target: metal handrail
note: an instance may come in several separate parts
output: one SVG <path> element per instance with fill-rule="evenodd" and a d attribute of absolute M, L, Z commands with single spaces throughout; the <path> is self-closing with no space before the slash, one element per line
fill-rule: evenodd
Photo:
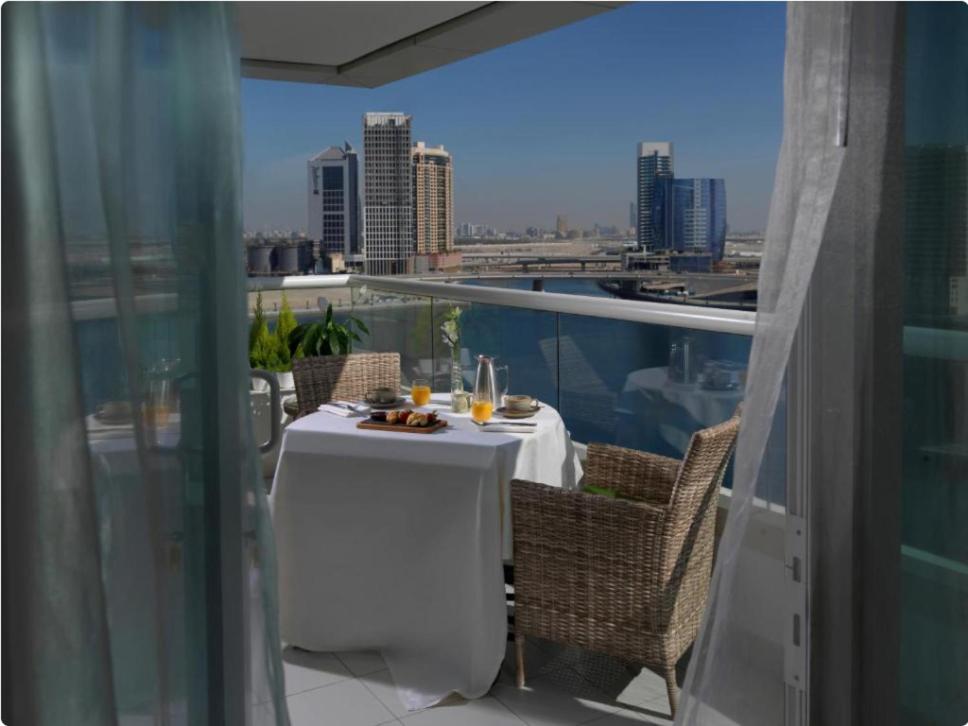
<path fill-rule="evenodd" d="M 495 287 L 467 285 L 397 277 L 379 277 L 353 274 L 349 275 L 312 275 L 266 278 L 249 278 L 249 290 L 268 289 L 305 289 L 343 287 L 347 285 L 392 293 L 542 311 L 553 313 L 587 316 L 715 332 L 752 336 L 755 328 L 755 312 L 706 307 L 696 309 L 688 305 L 625 300 L 614 298 L 508 289 Z"/>

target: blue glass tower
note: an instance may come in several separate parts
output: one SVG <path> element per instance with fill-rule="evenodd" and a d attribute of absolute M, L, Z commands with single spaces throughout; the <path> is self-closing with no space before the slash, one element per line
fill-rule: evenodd
<path fill-rule="evenodd" d="M 651 219 L 652 250 L 674 252 L 698 255 L 709 255 L 712 261 L 722 260 L 726 233 L 726 200 L 724 180 L 707 178 L 660 178 L 655 181 Z"/>

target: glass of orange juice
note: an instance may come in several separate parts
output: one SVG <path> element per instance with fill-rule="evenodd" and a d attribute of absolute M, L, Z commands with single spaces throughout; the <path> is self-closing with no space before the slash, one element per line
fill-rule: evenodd
<path fill-rule="evenodd" d="M 431 388 L 427 379 L 413 379 L 411 386 L 411 394 L 412 400 L 415 406 L 423 406 L 429 403 L 431 396 Z"/>
<path fill-rule="evenodd" d="M 474 421 L 478 423 L 483 423 L 487 421 L 492 417 L 493 409 L 493 401 L 488 397 L 474 397 L 471 407 L 471 416 Z"/>

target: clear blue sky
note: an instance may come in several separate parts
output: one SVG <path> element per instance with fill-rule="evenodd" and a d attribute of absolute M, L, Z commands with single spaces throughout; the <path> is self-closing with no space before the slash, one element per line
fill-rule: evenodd
<path fill-rule="evenodd" d="M 676 176 L 723 177 L 726 184 L 729 227 L 733 232 L 764 229 L 781 133 L 785 6 L 780 3 L 638 3 L 377 89 L 242 80 L 242 106 L 245 140 L 244 210 L 246 229 L 307 227 L 305 160 L 321 149 L 348 140 L 361 151 L 361 117 L 365 111 L 401 111 L 413 115 L 413 139 L 446 146 L 455 156 L 455 214 L 458 222 L 486 223 L 503 230 L 535 225 L 553 228 L 556 214 L 566 214 L 571 224 L 589 227 L 594 223 L 628 225 L 629 204 L 635 197 L 635 145 L 644 139 L 674 142 Z"/>

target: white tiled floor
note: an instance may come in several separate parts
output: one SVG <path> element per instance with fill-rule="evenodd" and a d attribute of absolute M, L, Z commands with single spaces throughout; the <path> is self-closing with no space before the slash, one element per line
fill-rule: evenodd
<path fill-rule="evenodd" d="M 667 726 L 671 723 L 664 682 L 660 677 L 644 669 L 638 672 L 609 657 L 530 639 L 526 650 L 527 688 L 518 690 L 514 684 L 513 648 L 509 645 L 504 665 L 488 697 L 471 701 L 451 697 L 446 703 L 423 711 L 409 712 L 400 704 L 388 669 L 378 653 L 311 653 L 286 646 L 283 652 L 287 695 L 292 726 L 377 726 L 381 724 L 416 726 L 575 726 L 587 724 L 597 726 Z"/>

